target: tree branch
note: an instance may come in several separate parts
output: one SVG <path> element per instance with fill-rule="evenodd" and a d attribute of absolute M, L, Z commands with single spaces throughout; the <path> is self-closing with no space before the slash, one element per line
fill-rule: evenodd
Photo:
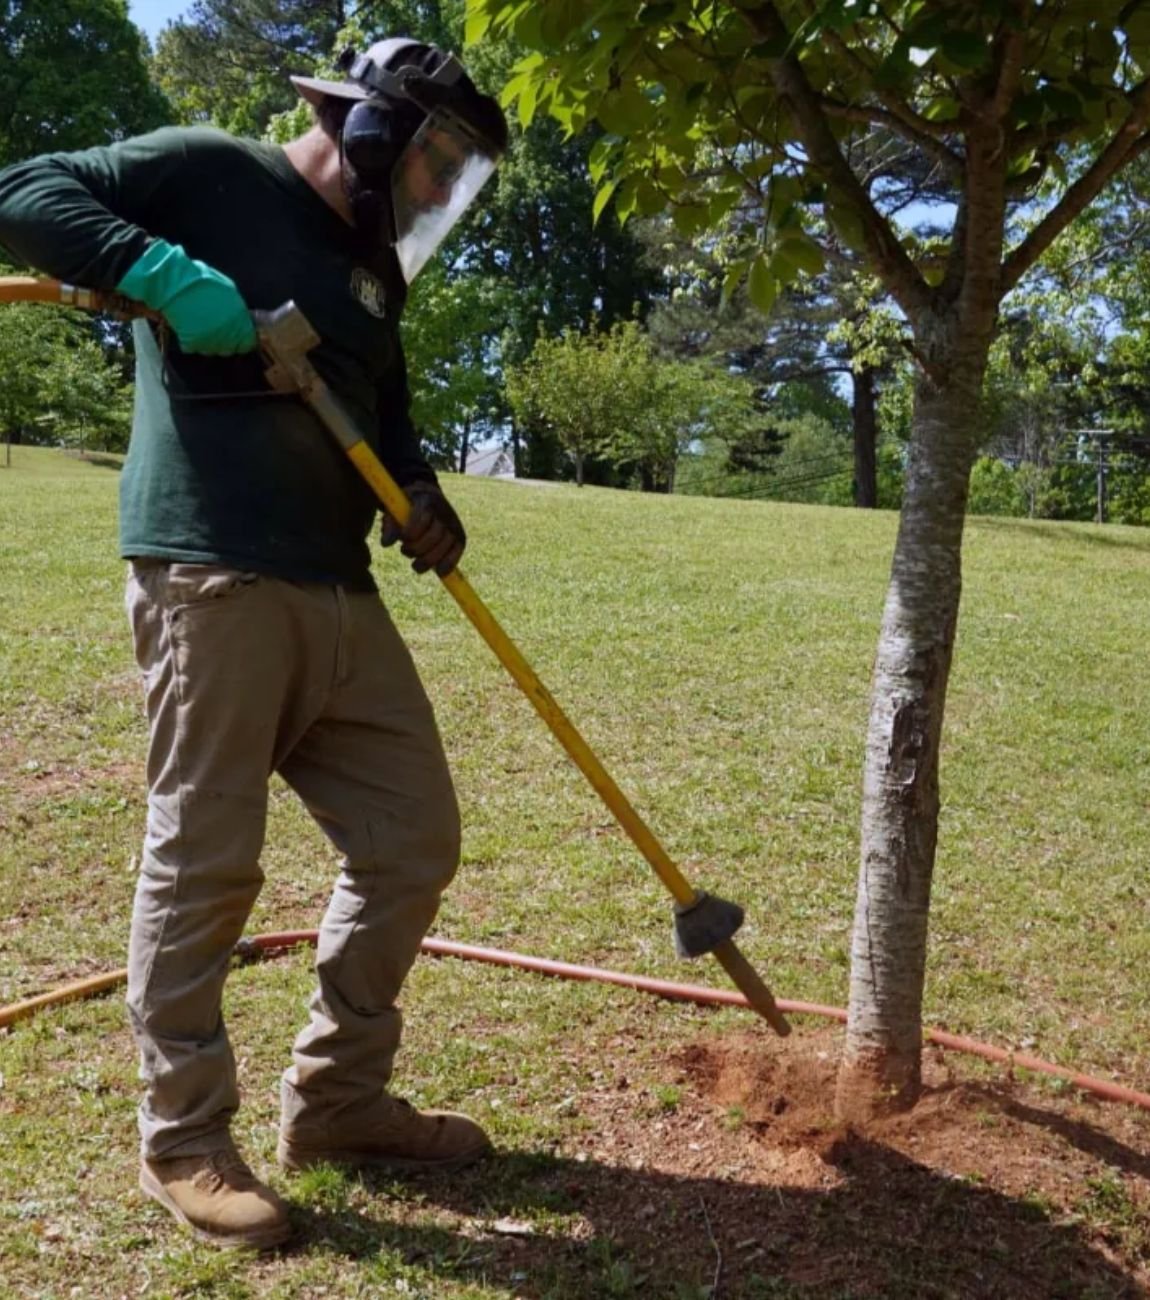
<path fill-rule="evenodd" d="M 863 80 L 868 90 L 876 96 L 894 121 L 902 124 L 902 132 L 917 143 L 932 139 L 942 141 L 951 131 L 948 124 L 934 122 L 916 113 L 904 102 L 877 84 L 873 68 L 836 31 L 828 30 L 822 33 L 839 55 L 852 64 Z"/>
<path fill-rule="evenodd" d="M 826 114 L 843 120 L 880 125 L 919 147 L 946 167 L 949 172 L 956 175 L 961 173 L 962 161 L 939 137 L 918 131 L 903 118 L 888 109 L 871 106 L 848 105 L 827 96 L 817 98 L 821 107 Z"/>
<path fill-rule="evenodd" d="M 1026 34 L 1023 26 L 1026 6 L 1018 15 L 1019 26 L 1012 29 L 1002 42 L 995 88 L 991 103 L 991 108 L 994 120 L 1001 123 L 1008 112 L 1018 88 L 1023 67 Z"/>
<path fill-rule="evenodd" d="M 767 60 L 775 91 L 791 106 L 810 164 L 823 175 L 832 189 L 838 190 L 860 219 L 864 242 L 877 274 L 908 317 L 915 319 L 928 309 L 933 295 L 887 221 L 882 217 L 843 156 L 816 94 L 793 52 Z M 773 3 L 736 7 L 756 37 L 787 50 L 791 36 Z"/>
<path fill-rule="evenodd" d="M 1130 96 L 1131 112 L 1105 148 L 1081 177 L 1068 188 L 1059 202 L 1006 258 L 1003 267 L 1002 291 L 1008 291 L 1041 256 L 1068 224 L 1094 200 L 1118 169 L 1150 149 L 1150 134 L 1145 131 L 1150 116 L 1150 79 L 1141 83 Z"/>

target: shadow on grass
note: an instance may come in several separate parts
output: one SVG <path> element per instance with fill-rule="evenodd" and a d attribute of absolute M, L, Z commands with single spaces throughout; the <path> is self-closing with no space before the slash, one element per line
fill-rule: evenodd
<path fill-rule="evenodd" d="M 510 1295 L 537 1300 L 645 1297 L 698 1300 L 712 1294 L 722 1300 L 800 1297 L 1001 1297 L 1015 1300 L 1146 1296 L 1143 1286 L 1092 1242 L 1079 1222 L 1057 1222 L 1041 1202 L 1009 1197 L 968 1181 L 944 1176 L 881 1144 L 850 1135 L 833 1143 L 824 1155 L 829 1186 L 799 1188 L 710 1177 L 677 1176 L 546 1156 L 508 1155 L 450 1177 L 421 1177 L 410 1184 L 391 1215 L 383 1204 L 378 1218 L 312 1207 L 295 1210 L 303 1248 L 358 1258 L 391 1252 L 426 1276 L 427 1296 L 437 1295 L 436 1279 L 506 1288 Z M 470 1219 L 463 1229 L 402 1221 L 412 1203 L 424 1213 L 437 1206 Z M 1027 1107 L 1027 1119 L 1039 1123 L 1042 1113 Z M 1107 1138 L 1109 1160 L 1120 1145 Z M 1125 1158 L 1137 1164 L 1137 1153 L 1125 1148 Z M 387 1186 L 366 1182 L 386 1197 Z"/>
<path fill-rule="evenodd" d="M 119 471 L 123 470 L 123 458 L 99 453 L 78 453 L 76 458 L 89 465 L 99 468 L 105 468 Z"/>
<path fill-rule="evenodd" d="M 1005 1114 L 1022 1122 L 1044 1128 L 1057 1135 L 1069 1145 L 1123 1172 L 1134 1175 L 1150 1182 L 1150 1154 L 1137 1151 L 1086 1123 L 1057 1113 L 1050 1112 L 1010 1099 L 1001 1106 Z"/>
<path fill-rule="evenodd" d="M 1076 528 L 1055 526 L 1060 523 L 1082 523 L 1082 521 L 1034 521 L 1012 517 L 978 516 L 968 522 L 975 527 L 993 532 L 1029 533 L 1052 541 L 1088 547 L 1127 549 L 1150 553 L 1150 529 L 1143 529 L 1144 537 L 1134 537 L 1103 532 L 1086 532 Z"/>

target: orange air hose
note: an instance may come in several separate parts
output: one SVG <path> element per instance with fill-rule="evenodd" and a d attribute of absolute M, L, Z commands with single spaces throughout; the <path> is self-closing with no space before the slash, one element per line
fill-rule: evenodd
<path fill-rule="evenodd" d="M 122 317 L 155 316 L 141 304 L 113 292 L 92 290 L 71 285 L 57 280 L 30 276 L 0 277 L 0 303 L 32 302 L 54 304 L 105 312 Z"/>
<path fill-rule="evenodd" d="M 703 1005 L 737 1006 L 751 1009 L 747 999 L 739 992 L 686 984 L 434 938 L 424 938 L 420 949 L 428 955 L 478 961 L 562 978 L 610 984 L 671 999 Z M 1126 1104 L 1150 1111 L 1150 1094 L 1071 1070 L 1028 1054 L 1015 1052 L 941 1030 L 927 1029 L 925 1039 L 941 1047 L 1000 1064 L 1055 1078 L 1104 1100 Z M 97 994 L 127 981 L 127 969 L 120 969 L 61 986 L 53 991 L 0 1008 L 0 1029 L 30 1017 L 45 1008 Z M 235 951 L 241 958 L 317 942 L 317 930 L 272 932 L 240 940 Z M 842 1008 L 778 998 L 777 1005 L 784 1012 L 812 1015 L 845 1022 L 848 1014 Z"/>
<path fill-rule="evenodd" d="M 429 938 L 422 941 L 422 950 L 431 955 L 479 961 L 569 979 L 607 983 L 671 999 L 704 1005 L 751 1006 L 743 994 L 730 990 L 718 990 L 459 943 Z M 1101 1098 L 1150 1110 L 1150 1094 L 1089 1076 L 1038 1058 L 932 1028 L 924 1034 L 928 1042 L 993 1062 L 1057 1078 Z M 39 302 L 73 306 L 131 316 L 152 314 L 117 294 L 81 289 L 52 279 L 0 276 L 0 302 Z M 39 1010 L 99 994 L 126 981 L 128 971 L 124 968 L 64 985 L 41 995 L 0 1008 L 0 1029 L 35 1015 Z M 276 932 L 243 940 L 236 947 L 240 957 L 317 941 L 316 930 Z M 848 1014 L 840 1008 L 793 1000 L 777 999 L 780 1011 L 813 1015 L 845 1022 Z"/>

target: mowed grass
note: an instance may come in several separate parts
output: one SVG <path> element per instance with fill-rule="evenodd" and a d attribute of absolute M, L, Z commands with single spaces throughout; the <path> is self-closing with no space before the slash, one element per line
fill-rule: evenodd
<path fill-rule="evenodd" d="M 872 663 L 897 520 L 893 515 L 749 501 L 674 498 L 446 478 L 471 534 L 465 572 L 688 876 L 747 907 L 742 947 L 781 996 L 844 1005 L 857 863 L 862 758 Z M 973 518 L 967 532 L 963 605 L 943 743 L 943 798 L 927 992 L 928 1022 L 1150 1087 L 1150 913 L 1146 859 L 1150 764 L 1150 686 L 1144 666 L 1150 615 L 1150 531 Z M 0 488 L 0 1004 L 123 962 L 144 813 L 142 702 L 121 604 L 123 566 L 116 553 L 116 470 L 45 450 L 16 448 Z M 152 1294 L 509 1296 L 412 1190 L 388 1189 L 389 1204 L 423 1245 L 381 1233 L 359 1242 L 352 1212 L 370 1198 L 360 1184 L 331 1174 L 289 1184 L 300 1214 L 323 1223 L 305 1250 L 270 1263 L 222 1257 L 188 1242 L 134 1192 L 134 1058 L 116 997 L 48 1013 L 0 1038 L 0 1295 L 135 1295 L 144 1276 Z M 435 928 L 442 937 L 719 985 L 717 967 L 681 965 L 672 954 L 669 898 L 444 590 L 383 552 L 376 568 L 388 604 L 422 668 L 456 773 L 465 826 L 464 861 Z M 659 1078 L 659 1062 L 675 1045 L 748 1017 L 645 1002 L 627 993 L 429 959 L 418 964 L 405 999 L 409 1027 L 397 1085 L 417 1102 L 467 1106 L 512 1153 L 559 1153 L 581 1130 L 576 1097 L 624 1039 Z M 235 972 L 227 1005 L 246 1096 L 238 1133 L 264 1171 L 274 1146 L 275 1090 L 311 984 L 307 954 Z M 335 870 L 334 855 L 282 785 L 275 785 L 255 931 L 316 926 Z M 534 1281 L 530 1295 L 630 1295 L 627 1271 L 606 1251 L 596 1284 Z M 564 1207 L 534 1207 L 535 1231 L 563 1233 Z M 714 1266 L 701 1257 L 699 1286 Z"/>

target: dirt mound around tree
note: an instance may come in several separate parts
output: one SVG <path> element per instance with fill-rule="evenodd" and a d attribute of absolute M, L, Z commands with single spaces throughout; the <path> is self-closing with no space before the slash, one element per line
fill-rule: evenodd
<path fill-rule="evenodd" d="M 1150 1295 L 1150 1115 L 1054 1086 L 1013 1078 L 957 1055 L 931 1048 L 924 1062 L 924 1094 L 912 1112 L 852 1128 L 835 1121 L 833 1109 L 841 1031 L 829 1028 L 782 1041 L 755 1034 L 700 1040 L 670 1058 L 685 1099 L 675 1118 L 689 1130 L 694 1169 L 728 1167 L 749 1185 L 775 1185 L 775 1266 L 793 1284 L 847 1286 L 849 1294 L 884 1294 L 928 1284 L 926 1293 L 952 1295 Z M 711 1111 L 712 1121 L 702 1124 L 689 1096 Z M 747 1216 L 748 1237 L 765 1235 Z M 760 1217 L 771 1200 L 756 1205 Z"/>

